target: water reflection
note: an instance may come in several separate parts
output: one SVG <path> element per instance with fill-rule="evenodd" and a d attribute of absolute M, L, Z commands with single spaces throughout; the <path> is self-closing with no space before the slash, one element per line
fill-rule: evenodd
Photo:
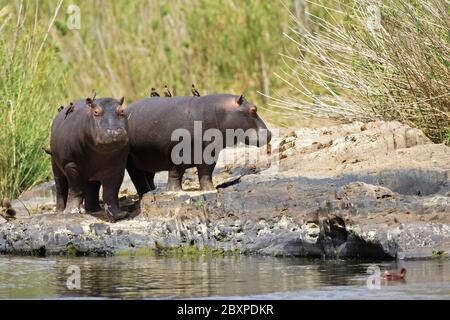
<path fill-rule="evenodd" d="M 262 257 L 157 257 L 151 256 L 92 258 L 67 258 L 61 257 L 35 258 L 0 256 L 0 298 L 72 298 L 83 297 L 106 298 L 165 298 L 232 297 L 297 298 L 386 298 L 431 297 L 450 298 L 450 261 L 446 260 L 404 262 L 400 264 L 393 262 L 375 263 L 382 269 L 398 269 L 403 266 L 408 269 L 407 282 L 386 285 L 376 292 L 368 289 L 366 285 L 368 263 L 359 261 L 331 261 Z M 81 290 L 68 290 L 66 284 L 68 276 L 67 269 L 71 265 L 78 265 L 81 271 Z"/>

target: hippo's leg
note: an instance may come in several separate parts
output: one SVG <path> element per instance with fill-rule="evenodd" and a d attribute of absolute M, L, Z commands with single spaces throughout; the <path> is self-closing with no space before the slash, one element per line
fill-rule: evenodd
<path fill-rule="evenodd" d="M 197 166 L 197 168 L 199 180 L 201 190 L 215 190 L 215 188 L 212 181 L 212 174 L 214 170 L 215 166 L 215 164 L 210 165 L 206 164 L 202 164 Z"/>
<path fill-rule="evenodd" d="M 140 198 L 142 198 L 143 194 L 144 194 L 152 190 L 152 189 L 147 180 L 146 173 L 143 171 L 137 169 L 133 164 L 131 159 L 129 158 L 127 162 L 127 171 L 138 193 Z"/>
<path fill-rule="evenodd" d="M 59 212 L 63 212 L 66 206 L 68 194 L 68 182 L 62 171 L 58 168 L 56 164 L 52 160 L 52 167 L 54 175 L 55 184 L 56 192 L 56 211 Z"/>
<path fill-rule="evenodd" d="M 74 213 L 75 212 L 80 212 L 81 208 L 81 205 L 83 201 L 83 187 L 82 178 L 81 178 L 75 163 L 69 163 L 64 167 L 64 171 L 68 181 L 68 189 L 69 187 L 68 194 L 67 204 L 64 212 Z"/>
<path fill-rule="evenodd" d="M 168 176 L 168 180 L 166 190 L 169 191 L 178 191 L 182 190 L 182 178 L 186 168 L 185 168 L 181 166 L 173 166 L 169 171 Z"/>
<path fill-rule="evenodd" d="M 89 181 L 86 186 L 84 196 L 84 206 L 86 211 L 89 212 L 95 212 L 101 210 L 99 203 L 99 192 L 101 185 L 102 184 L 98 181 Z"/>
<path fill-rule="evenodd" d="M 155 184 L 154 183 L 155 172 L 145 172 L 146 179 L 149 187 L 151 190 L 155 190 L 156 188 Z"/>
<path fill-rule="evenodd" d="M 114 174 L 109 177 L 102 180 L 101 183 L 103 187 L 103 200 L 105 208 L 105 212 L 109 219 L 115 221 L 124 218 L 128 215 L 129 212 L 123 211 L 119 208 L 119 204 L 118 195 L 124 176 L 124 172 Z"/>

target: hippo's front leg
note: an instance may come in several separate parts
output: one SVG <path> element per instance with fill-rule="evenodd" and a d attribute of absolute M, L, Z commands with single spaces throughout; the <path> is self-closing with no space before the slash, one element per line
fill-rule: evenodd
<path fill-rule="evenodd" d="M 182 190 L 182 178 L 184 174 L 185 170 L 185 168 L 180 166 L 174 166 L 169 170 L 168 177 L 167 188 L 166 186 L 167 191 L 178 191 Z"/>
<path fill-rule="evenodd" d="M 83 184 L 82 179 L 78 171 L 77 165 L 74 163 L 68 163 L 64 168 L 64 172 L 67 178 L 68 184 L 68 197 L 66 207 L 64 212 L 69 213 L 77 213 L 81 212 L 81 207 L 83 200 L 83 192 L 82 188 Z"/>
<path fill-rule="evenodd" d="M 118 194 L 123 180 L 124 174 L 124 170 L 122 172 L 111 176 L 102 180 L 101 182 L 103 189 L 103 198 L 106 216 L 112 221 L 115 221 L 124 218 L 128 215 L 128 212 L 121 210 L 119 206 Z"/>
<path fill-rule="evenodd" d="M 101 209 L 99 203 L 99 192 L 101 185 L 102 184 L 98 181 L 89 181 L 86 186 L 84 194 L 84 206 L 86 211 L 89 212 L 95 212 L 100 210 Z"/>
<path fill-rule="evenodd" d="M 212 181 L 212 174 L 214 170 L 215 166 L 215 163 L 211 165 L 205 164 L 198 165 L 197 168 L 200 186 L 201 190 L 206 190 L 210 191 L 211 190 L 215 190 L 215 188 Z"/>

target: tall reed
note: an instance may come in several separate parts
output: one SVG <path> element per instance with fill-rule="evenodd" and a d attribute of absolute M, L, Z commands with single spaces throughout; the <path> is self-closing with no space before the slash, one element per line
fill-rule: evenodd
<path fill-rule="evenodd" d="M 272 106 L 294 117 L 312 116 L 343 120 L 366 119 L 398 120 L 421 129 L 434 141 L 450 143 L 450 6 L 448 1 L 442 0 L 411 1 L 407 0 L 363 1 L 316 1 L 308 1 L 310 9 L 304 22 L 292 15 L 290 32 L 284 33 L 289 42 L 295 44 L 296 49 L 284 53 L 285 68 L 276 75 L 289 89 L 273 95 Z"/>
<path fill-rule="evenodd" d="M 64 94 L 64 69 L 61 69 L 57 51 L 45 41 L 46 35 L 49 25 L 43 27 L 37 22 L 38 13 L 28 16 L 36 19 L 25 20 L 26 2 L 21 1 L 16 8 L 11 5 L 3 6 L 0 10 L 1 23 L 0 28 L 0 106 L 0 196 L 14 197 L 27 188 L 50 177 L 50 164 L 49 157 L 40 149 L 48 144 L 50 124 L 58 106 L 54 102 L 63 100 Z"/>

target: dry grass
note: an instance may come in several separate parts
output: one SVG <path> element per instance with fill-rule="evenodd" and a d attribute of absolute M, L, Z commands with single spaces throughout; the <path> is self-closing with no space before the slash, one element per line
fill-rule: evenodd
<path fill-rule="evenodd" d="M 311 11 L 307 13 L 307 18 L 302 21 L 293 15 L 290 31 L 284 35 L 296 46 L 296 50 L 283 54 L 285 69 L 275 75 L 284 82 L 289 89 L 273 96 L 271 106 L 292 117 L 321 117 L 347 121 L 357 119 L 374 119 L 397 120 L 421 129 L 435 142 L 450 142 L 450 15 L 449 2 L 444 0 L 411 1 L 407 0 L 386 0 L 381 3 L 377 1 L 313 1 L 309 2 Z M 320 14 L 314 14 L 314 8 L 322 8 Z"/>

